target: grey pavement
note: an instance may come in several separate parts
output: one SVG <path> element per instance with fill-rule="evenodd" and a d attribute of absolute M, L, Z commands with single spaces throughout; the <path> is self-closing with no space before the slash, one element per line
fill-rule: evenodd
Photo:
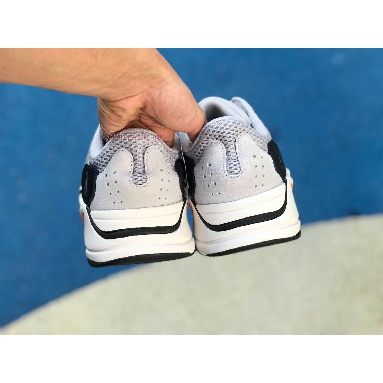
<path fill-rule="evenodd" d="M 0 329 L 0 334 L 383 334 L 383 215 L 368 215 L 310 224 L 302 226 L 302 237 L 297 241 L 215 258 L 206 257 L 196 253 L 190 258 L 142 266 L 114 274 L 49 303 Z"/>

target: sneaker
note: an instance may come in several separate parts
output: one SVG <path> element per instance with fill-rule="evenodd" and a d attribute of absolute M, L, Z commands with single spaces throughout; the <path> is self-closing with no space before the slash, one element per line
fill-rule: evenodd
<path fill-rule="evenodd" d="M 195 249 L 195 244 L 187 218 L 187 201 L 185 171 L 179 140 L 170 148 L 154 133 L 145 129 L 126 129 L 117 133 L 105 144 L 101 137 L 100 127 L 98 127 L 92 140 L 83 170 L 79 197 L 80 213 L 84 222 L 84 233 L 87 259 L 90 265 L 96 267 L 111 265 L 132 264 L 164 261 L 182 258 L 192 255 Z"/>
<path fill-rule="evenodd" d="M 199 102 L 206 115 L 207 123 L 192 144 L 186 134 L 180 134 L 186 167 L 189 187 L 190 203 L 194 220 L 194 232 L 197 250 L 203 254 L 211 256 L 223 255 L 259 247 L 290 241 L 300 237 L 300 221 L 292 190 L 293 182 L 289 170 L 285 168 L 278 146 L 272 139 L 269 132 L 248 103 L 239 97 L 235 97 L 230 101 L 215 97 L 209 97 Z"/>

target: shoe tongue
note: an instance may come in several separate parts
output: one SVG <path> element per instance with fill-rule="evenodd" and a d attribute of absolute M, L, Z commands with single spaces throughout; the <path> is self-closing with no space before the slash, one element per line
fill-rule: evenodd
<path fill-rule="evenodd" d="M 230 101 L 217 97 L 209 97 L 204 99 L 199 103 L 200 107 L 204 110 L 207 122 L 209 122 L 214 119 L 227 116 L 231 116 L 244 122 L 251 124 L 251 118 L 246 114 L 245 110 L 240 107 L 234 103 Z"/>

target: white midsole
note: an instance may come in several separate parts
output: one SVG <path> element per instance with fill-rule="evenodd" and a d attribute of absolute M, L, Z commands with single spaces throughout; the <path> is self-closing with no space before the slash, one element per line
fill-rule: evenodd
<path fill-rule="evenodd" d="M 300 225 L 299 216 L 292 191 L 293 179 L 287 175 L 287 203 L 286 208 L 282 215 L 274 219 L 267 221 L 239 227 L 223 231 L 214 231 L 207 228 L 200 218 L 193 205 L 191 204 L 194 220 L 194 230 L 197 250 L 203 254 L 211 254 L 245 246 L 278 239 L 289 238 L 297 235 L 300 230 Z M 220 222 L 230 222 L 237 219 L 243 218 L 244 209 L 240 209 L 236 216 L 235 211 L 223 212 L 221 214 Z M 275 207 L 269 211 L 278 210 L 283 204 L 275 201 Z M 220 204 L 215 204 L 215 214 L 218 214 Z M 200 213 L 207 222 L 206 216 L 201 213 L 201 209 L 197 206 Z M 210 216 L 209 223 L 214 224 Z"/>
<path fill-rule="evenodd" d="M 281 185 L 273 189 L 248 198 L 245 198 L 241 200 L 223 203 L 203 205 L 196 204 L 198 205 L 196 207 L 205 220 L 210 224 L 217 225 L 236 220 L 277 210 L 283 206 L 285 198 L 286 187 L 284 183 Z"/>
<path fill-rule="evenodd" d="M 87 257 L 96 262 L 105 262 L 116 259 L 145 254 L 174 253 L 193 253 L 195 248 L 194 240 L 187 218 L 186 206 L 184 207 L 179 228 L 174 232 L 167 234 L 160 234 L 138 235 L 121 238 L 111 239 L 105 239 L 98 234 L 93 227 L 89 219 L 85 204 L 79 195 L 80 213 L 84 218 L 84 235 Z M 122 228 L 122 224 L 117 223 L 115 211 L 112 211 L 110 215 L 112 218 L 109 223 L 104 213 L 103 221 L 101 230 L 115 230 L 116 227 Z M 149 226 L 156 226 L 153 222 L 159 223 L 158 226 L 169 226 L 157 216 L 153 216 L 152 218 L 146 217 L 152 224 Z M 132 209 L 128 209 L 125 216 L 119 213 L 121 222 L 126 222 L 132 219 L 129 215 Z M 176 219 L 171 221 L 170 225 L 174 225 L 180 217 L 182 205 L 176 204 L 179 207 L 178 212 L 173 214 Z M 174 211 L 176 206 L 169 206 L 169 211 Z M 156 207 L 152 209 L 154 213 L 159 212 Z M 142 227 L 139 223 L 133 227 Z M 147 209 L 145 215 L 150 211 Z"/>
<path fill-rule="evenodd" d="M 91 211 L 91 217 L 98 228 L 105 231 L 115 230 L 128 228 L 162 226 L 168 226 L 175 225 L 179 219 L 181 210 L 183 206 L 183 200 L 177 203 L 165 206 L 146 208 L 118 210 L 95 211 Z"/>

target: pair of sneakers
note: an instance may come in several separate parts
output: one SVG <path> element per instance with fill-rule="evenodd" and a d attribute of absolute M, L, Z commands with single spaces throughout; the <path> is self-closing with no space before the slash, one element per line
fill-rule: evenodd
<path fill-rule="evenodd" d="M 300 237 L 300 222 L 292 191 L 293 183 L 289 170 L 285 168 L 280 152 L 267 129 L 247 102 L 236 96 L 231 101 L 216 97 L 208 97 L 199 103 L 205 113 L 207 121 L 195 141 L 191 143 L 186 133 L 177 133 L 173 147 L 169 147 L 154 133 L 145 129 L 126 129 L 116 134 L 105 144 L 102 139 L 99 126 L 93 138 L 83 170 L 79 197 L 80 213 L 83 217 L 86 254 L 90 265 L 96 267 L 111 265 L 157 262 L 182 258 L 192 255 L 196 248 L 202 254 L 210 256 L 223 255 L 249 249 L 289 241 Z M 194 237 L 187 218 L 188 204 L 193 214 Z"/>

